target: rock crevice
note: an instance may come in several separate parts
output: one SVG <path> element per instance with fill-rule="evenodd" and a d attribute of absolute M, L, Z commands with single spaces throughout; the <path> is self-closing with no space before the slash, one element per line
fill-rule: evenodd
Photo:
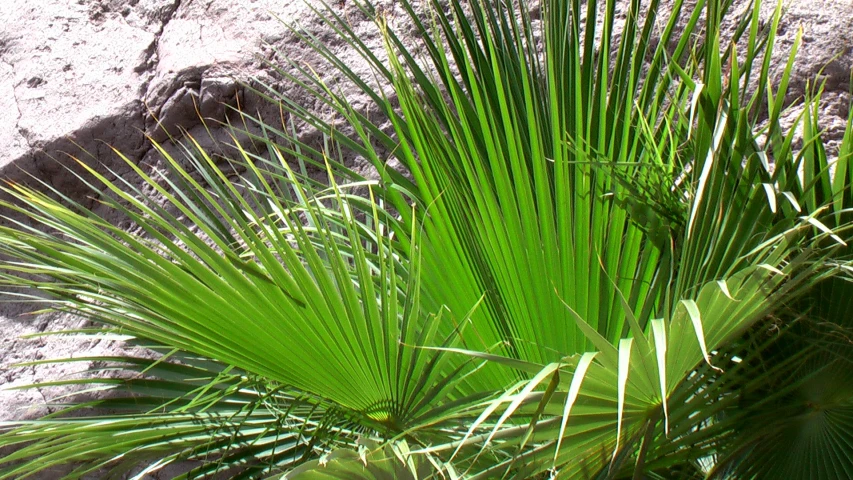
<path fill-rule="evenodd" d="M 26 134 L 26 130 L 20 127 L 20 121 L 23 115 L 20 106 L 17 91 L 18 85 L 13 81 L 11 85 L 11 97 L 13 105 L 17 114 L 14 123 L 14 129 L 27 144 L 28 149 L 32 149 Z M 9 68 L 13 79 L 15 78 L 15 66 L 9 62 L 3 61 L 1 62 Z"/>

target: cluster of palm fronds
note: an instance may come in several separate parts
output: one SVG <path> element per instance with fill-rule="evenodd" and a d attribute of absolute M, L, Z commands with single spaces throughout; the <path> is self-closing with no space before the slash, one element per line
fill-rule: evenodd
<path fill-rule="evenodd" d="M 738 19 L 726 17 L 731 1 L 709 0 L 688 8 L 679 0 L 665 13 L 657 1 L 631 0 L 626 23 L 617 29 L 616 1 L 542 0 L 540 44 L 527 2 L 435 0 L 427 7 L 400 0 L 425 48 L 417 58 L 368 3 L 360 6 L 384 32 L 389 60 L 383 62 L 332 8 L 317 11 L 361 55 L 386 88 L 373 88 L 316 39 L 303 40 L 369 97 L 382 118 L 372 120 L 298 63 L 279 70 L 346 120 L 349 135 L 270 89 L 257 92 L 327 135 L 325 150 L 299 141 L 288 129 L 245 115 L 265 153 L 235 148 L 236 181 L 189 138 L 186 165 L 161 150 L 171 171 L 155 178 L 128 162 L 156 199 L 143 194 L 136 181 L 110 181 L 88 165 L 90 188 L 137 227 L 133 235 L 55 192 L 12 184 L 4 189 L 17 200 L 2 206 L 34 220 L 0 228 L 4 283 L 53 299 L 52 307 L 80 314 L 163 354 L 160 359 L 99 358 L 104 370 L 125 372 L 108 380 L 70 380 L 116 394 L 104 400 L 72 404 L 61 414 L 8 426 L 0 445 L 14 445 L 0 478 L 21 478 L 57 465 L 72 464 L 70 476 L 134 470 L 139 478 L 166 465 L 187 462 L 187 477 L 292 478 L 853 478 L 853 398 L 849 312 L 853 310 L 853 287 L 850 283 L 853 128 L 849 125 L 836 158 L 826 155 L 817 116 L 820 87 L 803 99 L 801 143 L 779 123 L 797 44 L 778 82 L 770 82 L 772 48 L 782 9 L 762 23 L 756 4 Z M 340 151 L 353 152 L 373 164 L 379 178 L 371 181 L 345 166 Z M 719 38 L 723 17 L 735 26 L 732 40 Z M 328 183 L 312 180 L 318 170 L 328 172 Z"/>

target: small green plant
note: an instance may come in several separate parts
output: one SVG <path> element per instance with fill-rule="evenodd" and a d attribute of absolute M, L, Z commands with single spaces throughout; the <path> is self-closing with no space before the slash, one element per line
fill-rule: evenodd
<path fill-rule="evenodd" d="M 169 464 L 191 461 L 185 478 L 228 476 L 240 478 L 853 478 L 850 325 L 851 163 L 853 128 L 849 125 L 836 160 L 825 153 L 817 116 L 820 87 L 804 99 L 801 148 L 779 122 L 798 40 L 776 88 L 767 80 L 781 6 L 767 25 L 759 20 L 758 3 L 736 20 L 733 41 L 720 41 L 720 24 L 732 2 L 708 0 L 690 8 L 676 0 L 668 18 L 657 1 L 634 1 L 617 38 L 615 1 L 543 0 L 540 43 L 528 3 L 433 1 L 422 16 L 410 0 L 400 0 L 425 48 L 418 58 L 367 3 L 358 6 L 383 29 L 389 60 L 382 61 L 332 8 L 317 10 L 330 27 L 360 53 L 386 88 L 374 88 L 316 39 L 303 40 L 367 95 L 383 119 L 372 121 L 298 63 L 279 69 L 346 120 L 348 135 L 269 88 L 256 91 L 326 134 L 328 149 L 318 150 L 278 127 L 243 114 L 266 153 L 236 147 L 228 175 L 190 138 L 186 139 L 187 166 L 160 149 L 171 171 L 155 178 L 128 162 L 156 199 L 123 180 L 110 181 L 85 162 L 90 186 L 106 204 L 132 221 L 139 233 L 128 233 L 56 192 L 10 184 L 3 189 L 17 201 L 2 204 L 44 228 L 16 224 L 0 227 L 4 285 L 50 299 L 52 308 L 84 316 L 104 327 L 90 333 L 118 332 L 163 355 L 157 360 L 130 357 L 97 359 L 106 367 L 133 375 L 69 381 L 116 394 L 103 400 L 70 402 L 58 414 L 5 426 L 0 445 L 17 448 L 4 458 L 0 478 L 24 478 L 56 465 L 73 464 L 68 477 L 147 466 L 136 478 Z M 380 177 L 372 181 L 349 169 L 335 152 L 351 151 L 372 163 Z M 327 171 L 328 183 L 311 179 L 315 171 Z"/>

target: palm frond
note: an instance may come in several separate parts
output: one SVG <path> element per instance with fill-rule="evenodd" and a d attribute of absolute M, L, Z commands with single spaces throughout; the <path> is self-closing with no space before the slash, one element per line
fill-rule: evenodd
<path fill-rule="evenodd" d="M 806 357 L 815 362 L 815 383 L 837 381 L 826 357 L 806 355 L 807 346 L 785 341 L 797 324 L 770 340 L 761 336 L 769 318 L 800 318 L 813 298 L 850 270 L 851 125 L 834 164 L 826 155 L 817 114 L 820 88 L 805 100 L 803 149 L 794 150 L 794 133 L 782 131 L 779 122 L 798 39 L 777 88 L 766 87 L 781 3 L 768 27 L 761 27 L 757 3 L 738 20 L 727 48 L 719 33 L 731 1 L 709 0 L 690 7 L 677 0 L 666 20 L 659 1 L 631 1 L 624 27 L 617 29 L 614 1 L 551 0 L 542 3 L 540 33 L 528 2 L 416 3 L 401 2 L 424 46 L 417 55 L 369 2 L 358 5 L 386 39 L 386 52 L 373 52 L 333 7 L 317 7 L 326 25 L 362 56 L 377 78 L 365 79 L 318 39 L 294 27 L 294 32 L 371 100 L 375 114 L 357 110 L 345 96 L 295 61 L 277 69 L 338 116 L 330 122 L 260 84 L 253 91 L 324 134 L 324 147 L 300 139 L 288 128 L 242 113 L 247 137 L 267 150 L 252 153 L 234 140 L 234 158 L 218 165 L 192 138 L 185 139 L 185 164 L 157 145 L 169 170 L 152 174 L 128 161 L 136 179 L 110 181 L 93 166 L 83 178 L 106 206 L 139 227 L 128 233 L 50 188 L 8 184 L 3 208 L 29 218 L 0 228 L 4 286 L 30 299 L 49 297 L 56 308 L 82 315 L 175 354 L 159 360 L 111 359 L 119 370 L 144 377 L 101 382 L 131 395 L 73 407 L 131 409 L 128 414 L 67 418 L 61 415 L 9 427 L 0 444 L 23 446 L 4 458 L 6 476 L 33 474 L 56 463 L 83 462 L 70 478 L 104 467 L 126 469 L 125 461 L 150 461 L 152 470 L 184 459 L 201 462 L 192 474 L 274 475 L 296 477 L 423 478 L 428 476 L 610 478 L 681 473 L 695 477 L 703 469 L 751 474 L 804 472 L 804 463 L 778 462 L 756 440 L 802 435 L 802 425 L 781 392 L 761 403 L 780 419 L 769 423 L 742 400 L 775 384 L 791 394 L 817 387 L 784 379 L 785 370 Z M 800 445 L 810 460 L 825 452 L 845 452 L 825 461 L 827 478 L 847 471 L 847 391 L 806 428 L 813 434 Z M 348 167 L 343 150 L 364 157 L 377 171 L 375 181 Z M 837 310 L 843 302 L 832 294 L 827 303 Z M 821 315 L 838 326 L 836 310 Z M 821 340 L 839 349 L 838 337 Z M 13 463 L 37 457 L 44 463 Z"/>

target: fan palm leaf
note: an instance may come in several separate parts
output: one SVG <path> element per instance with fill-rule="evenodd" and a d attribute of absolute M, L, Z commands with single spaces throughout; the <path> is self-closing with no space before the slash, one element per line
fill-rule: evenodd
<path fill-rule="evenodd" d="M 768 27 L 761 27 L 757 4 L 738 19 L 731 45 L 721 49 L 720 28 L 731 2 L 709 0 L 689 8 L 678 0 L 661 29 L 659 1 L 630 3 L 627 22 L 616 37 L 615 2 L 551 0 L 542 4 L 541 45 L 528 3 L 432 1 L 427 18 L 408 0 L 402 3 L 425 47 L 417 57 L 369 3 L 359 5 L 362 14 L 376 16 L 388 55 L 371 51 L 333 8 L 317 8 L 327 24 L 364 58 L 384 87 L 374 87 L 318 40 L 302 33 L 304 41 L 373 101 L 382 119 L 371 119 L 305 67 L 292 63 L 278 70 L 331 108 L 349 129 L 344 130 L 262 85 L 255 91 L 325 134 L 326 147 L 309 146 L 281 127 L 242 114 L 255 127 L 242 133 L 266 148 L 259 153 L 234 142 L 234 155 L 224 168 L 188 136 L 184 164 L 158 145 L 169 171 L 151 174 L 127 160 L 137 179 L 113 181 L 83 161 L 86 182 L 106 206 L 139 227 L 131 234 L 46 186 L 7 185 L 7 225 L 0 228 L 4 283 L 21 296 L 87 317 L 169 354 L 159 360 L 107 359 L 136 377 L 124 380 L 72 380 L 67 383 L 123 388 L 130 396 L 82 404 L 121 412 L 72 419 L 60 415 L 10 426 L 0 443 L 24 446 L 4 459 L 3 478 L 33 474 L 56 464 L 82 462 L 69 478 L 102 468 L 127 469 L 127 462 L 150 462 L 149 471 L 184 459 L 202 463 L 187 475 L 393 478 L 438 475 L 484 478 L 553 475 L 570 478 L 642 476 L 719 460 L 718 472 L 803 472 L 804 463 L 782 467 L 755 440 L 798 431 L 783 420 L 776 429 L 755 430 L 757 412 L 739 403 L 743 396 L 779 381 L 783 367 L 803 358 L 805 347 L 764 340 L 760 330 L 769 317 L 802 311 L 809 298 L 849 267 L 850 128 L 833 175 L 820 135 L 816 111 L 819 93 L 806 99 L 803 149 L 794 151 L 793 135 L 778 126 L 798 39 L 778 88 L 766 87 L 780 5 Z M 839 456 L 823 471 L 827 477 L 848 470 L 846 436 L 845 392 L 830 414 L 806 427 Z M 347 167 L 342 150 L 360 155 L 374 166 L 379 178 L 372 181 Z"/>

